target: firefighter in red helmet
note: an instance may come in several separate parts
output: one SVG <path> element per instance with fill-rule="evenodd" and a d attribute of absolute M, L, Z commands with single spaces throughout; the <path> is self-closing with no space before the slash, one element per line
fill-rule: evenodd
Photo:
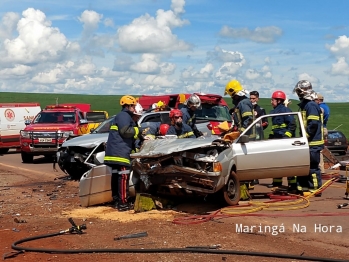
<path fill-rule="evenodd" d="M 295 136 L 296 125 L 294 117 L 291 115 L 280 115 L 272 117 L 272 127 L 271 131 L 269 135 L 269 139 L 277 139 L 290 138 Z M 278 90 L 273 93 L 271 99 L 271 104 L 274 109 L 270 111 L 270 115 L 271 114 L 283 113 L 292 112 L 291 109 L 285 106 L 284 102 L 286 99 L 286 94 L 282 91 Z M 297 188 L 297 184 L 296 177 L 288 177 L 288 186 L 291 191 L 295 191 Z M 278 178 L 273 178 L 273 184 L 270 186 L 277 187 L 282 185 L 282 177 Z"/>
<path fill-rule="evenodd" d="M 172 109 L 170 112 L 169 116 L 171 121 L 171 125 L 168 130 L 166 134 L 169 135 L 175 135 L 179 138 L 195 138 L 194 132 L 193 131 L 191 127 L 183 122 L 183 114 L 181 110 L 177 109 Z"/>

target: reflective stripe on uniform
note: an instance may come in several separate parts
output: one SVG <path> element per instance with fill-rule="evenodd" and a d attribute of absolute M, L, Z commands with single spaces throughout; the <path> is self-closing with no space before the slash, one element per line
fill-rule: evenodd
<path fill-rule="evenodd" d="M 191 132 L 188 132 L 177 137 L 180 138 L 185 138 L 191 136 L 195 135 L 194 134 L 191 130 Z"/>
<path fill-rule="evenodd" d="M 124 174 L 130 174 L 130 170 L 122 170 L 117 172 L 119 173 L 117 174 L 121 174 L 119 175 Z"/>
<path fill-rule="evenodd" d="M 292 137 L 292 134 L 290 132 L 286 131 L 285 134 L 287 137 Z"/>
<path fill-rule="evenodd" d="M 296 184 L 297 183 L 297 179 L 296 176 L 292 176 L 294 177 L 288 177 L 287 176 L 288 184 Z"/>
<path fill-rule="evenodd" d="M 318 189 L 318 182 L 316 173 L 312 173 L 312 176 L 313 186 L 315 190 Z"/>
<path fill-rule="evenodd" d="M 114 130 L 118 131 L 118 126 L 116 125 L 111 125 L 110 128 L 110 130 Z"/>
<path fill-rule="evenodd" d="M 118 157 L 109 156 L 105 156 L 104 159 L 104 161 L 110 161 L 119 162 L 123 163 L 130 164 L 130 160 L 126 158 Z"/>
<path fill-rule="evenodd" d="M 280 178 L 273 178 L 273 182 L 278 183 L 282 183 L 282 180 L 284 179 Z"/>
<path fill-rule="evenodd" d="M 320 119 L 320 117 L 315 115 L 309 115 L 307 118 L 307 120 L 314 120 L 319 121 Z"/>
<path fill-rule="evenodd" d="M 139 132 L 139 128 L 138 127 L 134 127 L 135 133 L 134 138 L 137 139 L 138 137 Z"/>
<path fill-rule="evenodd" d="M 244 113 L 243 112 L 242 117 L 251 116 L 252 116 L 252 112 L 250 111 L 248 111 Z"/>

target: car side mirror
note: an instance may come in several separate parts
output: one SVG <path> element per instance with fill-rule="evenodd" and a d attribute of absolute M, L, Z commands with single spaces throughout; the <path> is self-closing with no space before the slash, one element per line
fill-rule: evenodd
<path fill-rule="evenodd" d="M 249 141 L 249 136 L 247 135 L 242 135 L 241 137 L 240 135 L 239 142 L 239 143 L 243 143 L 242 144 L 250 142 Z"/>
<path fill-rule="evenodd" d="M 26 126 L 29 125 L 30 125 L 31 121 L 32 120 L 25 120 L 24 123 Z"/>
<path fill-rule="evenodd" d="M 86 124 L 89 122 L 85 119 L 80 119 L 80 123 L 79 121 L 80 125 Z"/>

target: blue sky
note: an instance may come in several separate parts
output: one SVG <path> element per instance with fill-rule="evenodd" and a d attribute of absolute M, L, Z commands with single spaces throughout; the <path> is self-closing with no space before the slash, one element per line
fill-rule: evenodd
<path fill-rule="evenodd" d="M 291 90 L 299 80 L 310 80 L 314 90 L 322 94 L 327 102 L 348 102 L 349 98 L 349 21 L 348 17 L 349 1 L 343 0 L 323 1 L 293 1 L 222 0 L 218 1 L 206 0 L 119 0 L 115 1 L 97 0 L 91 2 L 79 0 L 68 1 L 38 0 L 1 0 L 0 5 L 0 87 L 1 92 L 14 92 L 96 94 L 120 95 L 125 94 L 162 94 L 166 93 L 197 92 L 223 94 L 225 86 L 232 79 L 238 79 L 246 90 L 258 90 L 263 98 L 269 98 L 274 90 L 283 90 L 292 99 L 297 99 Z"/>

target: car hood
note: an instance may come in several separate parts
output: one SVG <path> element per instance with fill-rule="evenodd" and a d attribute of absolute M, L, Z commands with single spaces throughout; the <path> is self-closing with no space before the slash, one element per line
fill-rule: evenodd
<path fill-rule="evenodd" d="M 109 133 L 102 133 L 100 134 L 90 134 L 79 136 L 75 138 L 65 141 L 62 145 L 62 147 L 68 147 L 77 146 L 87 148 L 91 148 L 95 147 L 100 144 L 107 141 Z"/>
<path fill-rule="evenodd" d="M 219 136 L 214 136 L 199 138 L 189 138 L 179 139 L 175 138 L 150 140 L 145 141 L 140 151 L 131 155 L 131 158 L 150 158 L 157 157 L 170 154 L 176 152 L 180 152 L 196 148 L 211 146 L 213 141 L 219 139 Z"/>

